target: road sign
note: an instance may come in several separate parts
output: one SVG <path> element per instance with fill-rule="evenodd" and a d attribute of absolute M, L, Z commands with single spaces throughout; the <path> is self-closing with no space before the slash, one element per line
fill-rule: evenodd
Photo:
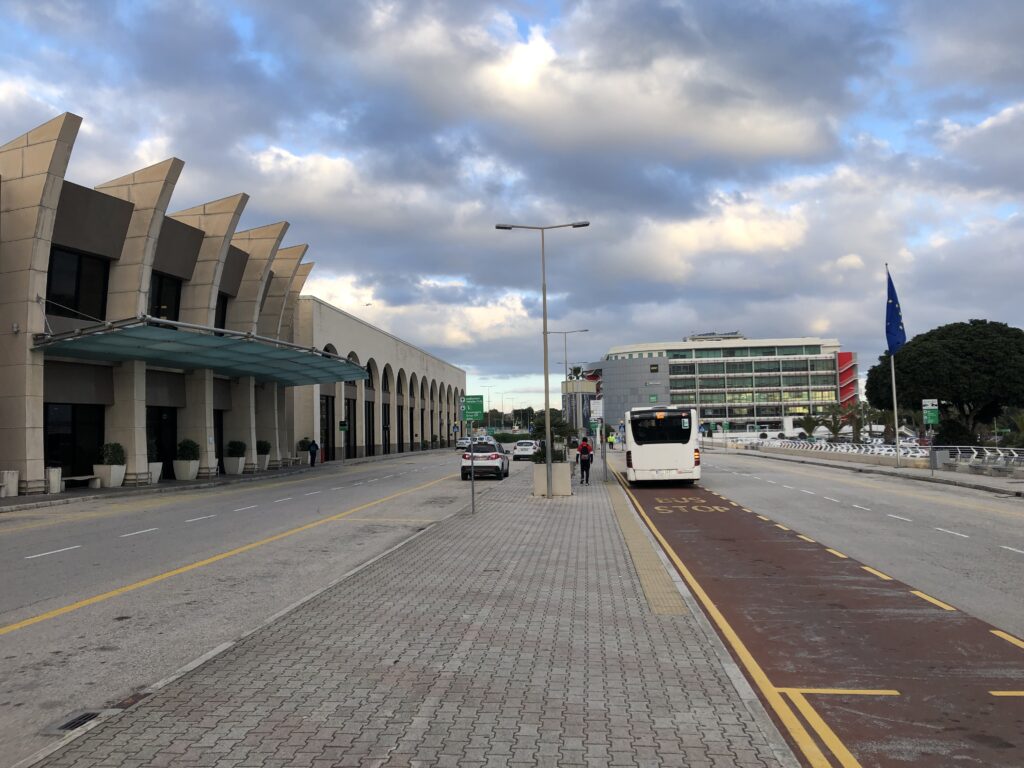
<path fill-rule="evenodd" d="M 461 399 L 462 420 L 468 420 L 479 421 L 483 420 L 483 395 L 464 395 Z"/>
<path fill-rule="evenodd" d="M 604 418 L 603 405 L 603 400 L 592 400 L 590 403 L 590 413 L 593 420 Z"/>
<path fill-rule="evenodd" d="M 940 414 L 937 399 L 922 399 L 922 406 L 924 421 L 925 425 L 938 425 L 940 422 Z"/>
<path fill-rule="evenodd" d="M 348 422 L 344 420 L 340 420 L 338 423 L 338 430 L 344 432 L 348 430 Z"/>

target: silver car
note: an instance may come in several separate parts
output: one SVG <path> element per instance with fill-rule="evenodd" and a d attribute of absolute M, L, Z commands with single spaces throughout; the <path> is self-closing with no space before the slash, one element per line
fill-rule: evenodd
<path fill-rule="evenodd" d="M 521 440 L 517 441 L 513 449 L 512 457 L 514 461 L 523 460 L 531 460 L 535 454 L 539 451 L 539 445 L 536 441 L 530 440 Z"/>

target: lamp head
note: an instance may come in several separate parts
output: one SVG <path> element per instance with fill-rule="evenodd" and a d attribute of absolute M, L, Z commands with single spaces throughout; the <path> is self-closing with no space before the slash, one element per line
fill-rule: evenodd
<path fill-rule="evenodd" d="M 591 223 L 588 221 L 579 221 L 575 222 L 570 225 L 574 228 L 579 228 L 588 227 Z"/>
<path fill-rule="evenodd" d="M 495 228 L 499 230 L 511 230 L 513 229 L 513 225 L 505 224 L 497 224 L 496 223 Z"/>

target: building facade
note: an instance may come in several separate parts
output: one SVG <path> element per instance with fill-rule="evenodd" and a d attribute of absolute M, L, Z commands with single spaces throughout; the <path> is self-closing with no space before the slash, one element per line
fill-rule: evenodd
<path fill-rule="evenodd" d="M 281 221 L 239 231 L 238 224 L 249 197 L 244 192 L 174 212 L 170 201 L 185 163 L 174 157 L 91 188 L 64 179 L 82 118 L 66 113 L 0 147 L 0 470 L 17 471 L 20 493 L 44 492 L 44 468 L 59 465 L 66 476 L 89 475 L 104 443 L 120 443 L 126 454 L 126 483 L 150 483 L 154 460 L 170 472 L 177 444 L 186 438 L 199 445 L 201 478 L 219 472 L 227 442 L 244 442 L 246 472 L 257 469 L 257 445 L 269 444 L 269 467 L 298 454 L 300 438 L 317 438 L 326 460 L 446 446 L 451 442 L 458 398 L 465 390 L 465 372 L 331 306 L 300 294 L 313 267 L 304 244 L 286 245 L 289 223 Z"/>
<path fill-rule="evenodd" d="M 845 405 L 857 399 L 857 374 L 855 354 L 841 351 L 838 339 L 814 338 L 750 339 L 737 332 L 700 334 L 675 342 L 644 343 L 611 348 L 602 361 L 589 365 L 590 370 L 600 373 L 605 422 L 616 426 L 630 407 L 658 404 L 678 404 L 697 408 L 702 423 L 717 431 L 788 432 L 793 419 L 809 415 L 823 415 L 834 403 Z"/>

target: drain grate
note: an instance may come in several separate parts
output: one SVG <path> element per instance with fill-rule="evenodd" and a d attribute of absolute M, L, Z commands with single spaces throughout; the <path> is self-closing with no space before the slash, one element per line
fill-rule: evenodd
<path fill-rule="evenodd" d="M 64 732 L 68 731 L 72 731 L 77 729 L 99 716 L 100 712 L 96 711 L 86 711 L 76 715 L 61 725 L 57 726 L 56 730 Z"/>

